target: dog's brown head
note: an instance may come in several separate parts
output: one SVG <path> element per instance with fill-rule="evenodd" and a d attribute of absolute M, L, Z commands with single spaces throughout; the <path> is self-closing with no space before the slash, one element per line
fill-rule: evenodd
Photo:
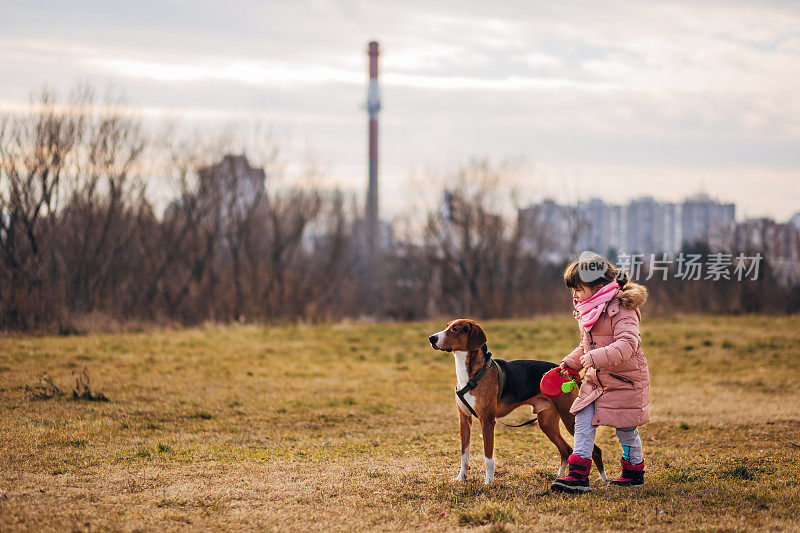
<path fill-rule="evenodd" d="M 429 340 L 434 349 L 446 351 L 472 351 L 480 349 L 486 342 L 487 338 L 483 330 L 477 323 L 472 320 L 466 319 L 458 319 L 449 323 L 445 329 L 430 336 Z"/>

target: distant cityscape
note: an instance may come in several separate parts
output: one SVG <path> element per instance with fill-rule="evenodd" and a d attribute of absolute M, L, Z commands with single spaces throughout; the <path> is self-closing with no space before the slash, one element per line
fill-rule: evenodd
<path fill-rule="evenodd" d="M 782 224 L 767 218 L 757 218 L 736 222 L 736 208 L 734 204 L 719 202 L 702 193 L 688 198 L 680 203 L 662 202 L 650 197 L 637 198 L 623 205 L 609 204 L 596 198 L 573 205 L 566 205 L 547 200 L 519 210 L 518 221 L 524 250 L 553 263 L 562 261 L 585 249 L 604 254 L 613 260 L 620 255 L 635 254 L 667 254 L 673 257 L 681 251 L 702 248 L 710 252 L 724 252 L 729 254 L 760 252 L 769 261 L 774 273 L 784 282 L 800 281 L 800 213 L 795 214 L 788 222 Z"/>
<path fill-rule="evenodd" d="M 611 204 L 597 198 L 571 205 L 545 200 L 518 210 L 517 222 L 522 252 L 539 258 L 551 264 L 563 262 L 584 250 L 591 250 L 605 255 L 613 261 L 623 255 L 644 254 L 666 254 L 674 259 L 681 251 L 699 250 L 732 254 L 760 252 L 769 263 L 773 274 L 783 283 L 800 283 L 800 213 L 795 214 L 787 223 L 778 223 L 768 218 L 757 218 L 736 222 L 736 204 L 720 202 L 704 194 L 690 197 L 679 203 L 659 201 L 651 197 L 636 198 L 625 204 Z M 218 190 L 224 220 L 240 210 L 247 210 L 250 205 L 265 194 L 266 176 L 262 169 L 252 167 L 244 156 L 228 154 L 218 163 L 198 170 L 202 197 Z M 389 222 L 379 221 L 376 231 L 377 248 L 387 250 L 394 243 L 393 227 Z M 353 223 L 353 236 L 365 245 L 370 231 L 365 219 L 357 218 Z M 451 217 L 453 193 L 445 190 L 440 216 Z M 316 239 L 307 235 L 306 245 L 312 247 Z M 179 199 L 172 205 L 177 207 L 183 199 Z"/>

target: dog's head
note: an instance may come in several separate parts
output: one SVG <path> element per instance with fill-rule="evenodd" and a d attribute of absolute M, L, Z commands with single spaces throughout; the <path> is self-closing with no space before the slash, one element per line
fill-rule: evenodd
<path fill-rule="evenodd" d="M 445 329 L 430 336 L 429 341 L 434 349 L 446 351 L 472 351 L 480 349 L 482 345 L 486 343 L 487 338 L 483 330 L 477 323 L 472 320 L 466 319 L 458 319 L 449 323 Z"/>

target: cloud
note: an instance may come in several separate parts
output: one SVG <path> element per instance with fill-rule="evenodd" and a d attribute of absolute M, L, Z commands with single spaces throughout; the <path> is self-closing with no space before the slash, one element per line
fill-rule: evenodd
<path fill-rule="evenodd" d="M 263 62 L 235 60 L 221 60 L 197 63 L 167 63 L 118 59 L 102 59 L 96 58 L 83 60 L 87 65 L 107 69 L 117 74 L 132 77 L 146 78 L 161 81 L 178 81 L 193 82 L 207 80 L 221 80 L 266 86 L 292 87 L 299 84 L 324 84 L 333 83 L 364 84 L 364 72 L 329 67 L 322 65 L 303 65 L 281 62 Z"/>
<path fill-rule="evenodd" d="M 146 1 L 118 9 L 93 1 L 50 3 L 47 10 L 28 3 L 12 4 L 0 26 L 3 38 L 0 44 L 0 101 L 18 102 L 44 82 L 64 86 L 82 78 L 102 84 L 109 79 L 152 116 L 173 112 L 200 120 L 220 121 L 227 113 L 234 117 L 255 116 L 274 121 L 317 150 L 333 174 L 342 175 L 363 166 L 363 133 L 367 40 L 381 40 L 381 70 L 384 99 L 381 134 L 385 166 L 398 181 L 404 170 L 444 158 L 520 156 L 583 169 L 627 166 L 637 172 L 663 172 L 690 183 L 693 172 L 719 176 L 737 169 L 762 169 L 774 176 L 775 197 L 781 196 L 780 180 L 800 171 L 800 99 L 796 98 L 800 69 L 800 6 L 790 2 L 692 2 L 688 1 L 532 3 L 526 0 L 511 0 L 497 4 L 474 1 L 409 2 L 300 0 L 289 2 Z M 732 183 L 746 197 L 743 179 Z"/>

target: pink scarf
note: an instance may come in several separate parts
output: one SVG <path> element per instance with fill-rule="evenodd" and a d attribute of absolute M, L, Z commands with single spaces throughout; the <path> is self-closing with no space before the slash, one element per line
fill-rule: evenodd
<path fill-rule="evenodd" d="M 581 326 L 588 332 L 597 321 L 604 310 L 608 302 L 612 300 L 619 290 L 619 286 L 618 281 L 614 280 L 604 286 L 589 299 L 573 305 L 579 314 L 578 318 Z"/>

